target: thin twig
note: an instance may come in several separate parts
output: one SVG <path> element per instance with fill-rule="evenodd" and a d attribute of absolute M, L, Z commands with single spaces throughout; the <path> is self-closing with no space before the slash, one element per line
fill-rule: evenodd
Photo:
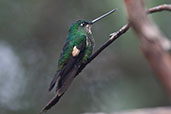
<path fill-rule="evenodd" d="M 88 64 L 94 59 L 107 47 L 122 35 L 130 28 L 129 24 L 127 24 L 125 25 L 118 30 L 118 31 L 111 34 L 110 33 L 110 37 L 102 46 L 101 45 L 99 49 L 97 49 L 97 51 L 92 54 L 87 61 L 87 62 L 81 65 L 77 73 L 77 76 L 87 65 Z M 151 8 L 148 10 L 147 11 L 148 15 L 149 14 L 162 11 L 171 11 L 171 5 L 169 4 L 164 4 L 162 5 L 161 5 Z"/>
<path fill-rule="evenodd" d="M 171 11 L 171 5 L 169 4 L 164 4 L 162 5 L 161 5 L 151 8 L 147 11 L 148 14 L 151 13 L 159 12 L 164 11 Z"/>
<path fill-rule="evenodd" d="M 86 63 L 81 65 L 78 72 L 77 71 L 77 75 L 85 68 L 87 64 L 88 64 L 95 58 L 107 47 L 118 38 L 123 34 L 129 29 L 129 25 L 127 24 L 123 26 L 120 30 L 115 33 L 113 33 L 111 34 L 109 39 L 98 49 L 96 49 L 98 50 L 91 55 L 93 56 L 90 56 Z"/>

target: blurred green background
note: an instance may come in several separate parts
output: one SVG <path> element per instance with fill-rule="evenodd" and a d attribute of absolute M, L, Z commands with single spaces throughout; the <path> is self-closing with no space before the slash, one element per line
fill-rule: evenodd
<path fill-rule="evenodd" d="M 114 8 L 119 9 L 115 13 L 96 23 L 93 27 L 93 33 L 96 43 L 95 50 L 104 42 L 108 39 L 108 35 L 112 32 L 116 31 L 127 22 L 123 0 L 50 0 L 0 0 L 0 114 L 38 114 L 39 112 L 55 93 L 54 91 L 50 93 L 48 91 L 49 84 L 57 69 L 57 60 L 58 58 L 70 26 L 75 20 L 82 19 L 91 20 L 101 15 Z M 129 109 L 163 106 L 169 106 L 170 104 L 169 100 L 165 92 L 148 65 L 141 52 L 139 46 L 139 41 L 131 30 L 129 31 L 107 48 L 92 62 L 86 67 L 74 81 L 69 89 L 56 106 L 46 113 L 49 114 L 81 114 L 87 112 L 110 112 Z M 171 36 L 170 28 L 171 20 L 171 13 L 167 12 L 163 12 L 150 15 L 151 18 L 157 23 L 161 30 L 167 37 Z M 171 0 L 147 0 L 147 7 L 151 7 L 165 3 L 171 3 Z"/>

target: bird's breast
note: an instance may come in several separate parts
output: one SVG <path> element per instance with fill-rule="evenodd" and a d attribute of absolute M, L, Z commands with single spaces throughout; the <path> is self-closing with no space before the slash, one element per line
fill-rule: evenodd
<path fill-rule="evenodd" d="M 94 39 L 92 35 L 90 35 L 90 36 L 86 38 L 86 45 L 87 47 L 92 46 L 94 46 Z"/>

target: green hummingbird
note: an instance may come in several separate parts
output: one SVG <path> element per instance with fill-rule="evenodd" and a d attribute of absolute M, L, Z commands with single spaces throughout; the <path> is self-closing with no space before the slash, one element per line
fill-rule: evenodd
<path fill-rule="evenodd" d="M 79 20 L 72 24 L 69 30 L 69 32 L 65 43 L 61 55 L 60 53 L 60 57 L 58 61 L 58 69 L 55 75 L 50 84 L 49 91 L 51 91 L 55 85 L 58 79 L 58 82 L 56 90 L 56 94 L 43 109 L 42 112 L 46 111 L 56 104 L 63 95 L 70 85 L 73 79 L 74 79 L 81 64 L 85 63 L 92 53 L 94 45 L 94 38 L 93 38 L 91 29 L 92 25 L 101 19 L 112 13 L 116 11 L 115 9 L 114 9 L 109 12 L 89 22 L 85 20 Z"/>

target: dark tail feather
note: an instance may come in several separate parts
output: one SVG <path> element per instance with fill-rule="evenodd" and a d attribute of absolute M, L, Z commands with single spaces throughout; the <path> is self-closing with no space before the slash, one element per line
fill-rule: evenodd
<path fill-rule="evenodd" d="M 57 93 L 48 103 L 42 110 L 40 113 L 41 114 L 44 112 L 45 112 L 55 105 L 63 95 L 63 93 L 60 97 Z"/>
<path fill-rule="evenodd" d="M 73 80 L 74 79 L 76 74 L 78 70 L 78 67 L 75 65 L 72 69 L 65 77 L 60 79 L 58 83 L 58 85 L 56 89 L 57 93 L 60 95 L 64 94 L 65 92 L 71 84 Z"/>
<path fill-rule="evenodd" d="M 78 68 L 79 67 L 75 66 L 74 67 L 66 76 L 63 80 L 61 78 L 60 81 L 61 84 L 59 89 L 58 87 L 57 93 L 48 103 L 42 110 L 40 113 L 41 114 L 44 112 L 45 112 L 55 105 L 63 95 L 68 88 L 74 78 L 76 73 L 77 73 Z M 54 78 L 55 80 L 56 76 L 56 74 Z M 53 82 L 52 85 L 54 82 L 54 80 L 51 81 Z M 54 86 L 53 84 L 52 86 Z M 56 81 L 55 82 L 56 84 Z M 59 85 L 58 86 L 59 88 Z"/>
<path fill-rule="evenodd" d="M 54 77 L 51 82 L 48 90 L 51 91 L 55 85 L 57 80 L 59 76 L 59 71 L 57 71 Z"/>
<path fill-rule="evenodd" d="M 55 105 L 63 95 L 70 85 L 76 74 L 78 70 L 78 66 L 77 65 L 73 65 L 75 66 L 69 71 L 71 72 L 63 73 L 58 71 L 52 81 L 50 85 L 49 91 L 50 90 L 54 87 L 54 86 L 60 74 L 61 75 L 63 76 L 60 76 L 64 78 L 60 78 L 60 80 L 58 84 L 57 91 L 57 93 L 49 102 L 42 110 L 40 114 L 43 114 L 41 113 L 45 112 Z"/>

